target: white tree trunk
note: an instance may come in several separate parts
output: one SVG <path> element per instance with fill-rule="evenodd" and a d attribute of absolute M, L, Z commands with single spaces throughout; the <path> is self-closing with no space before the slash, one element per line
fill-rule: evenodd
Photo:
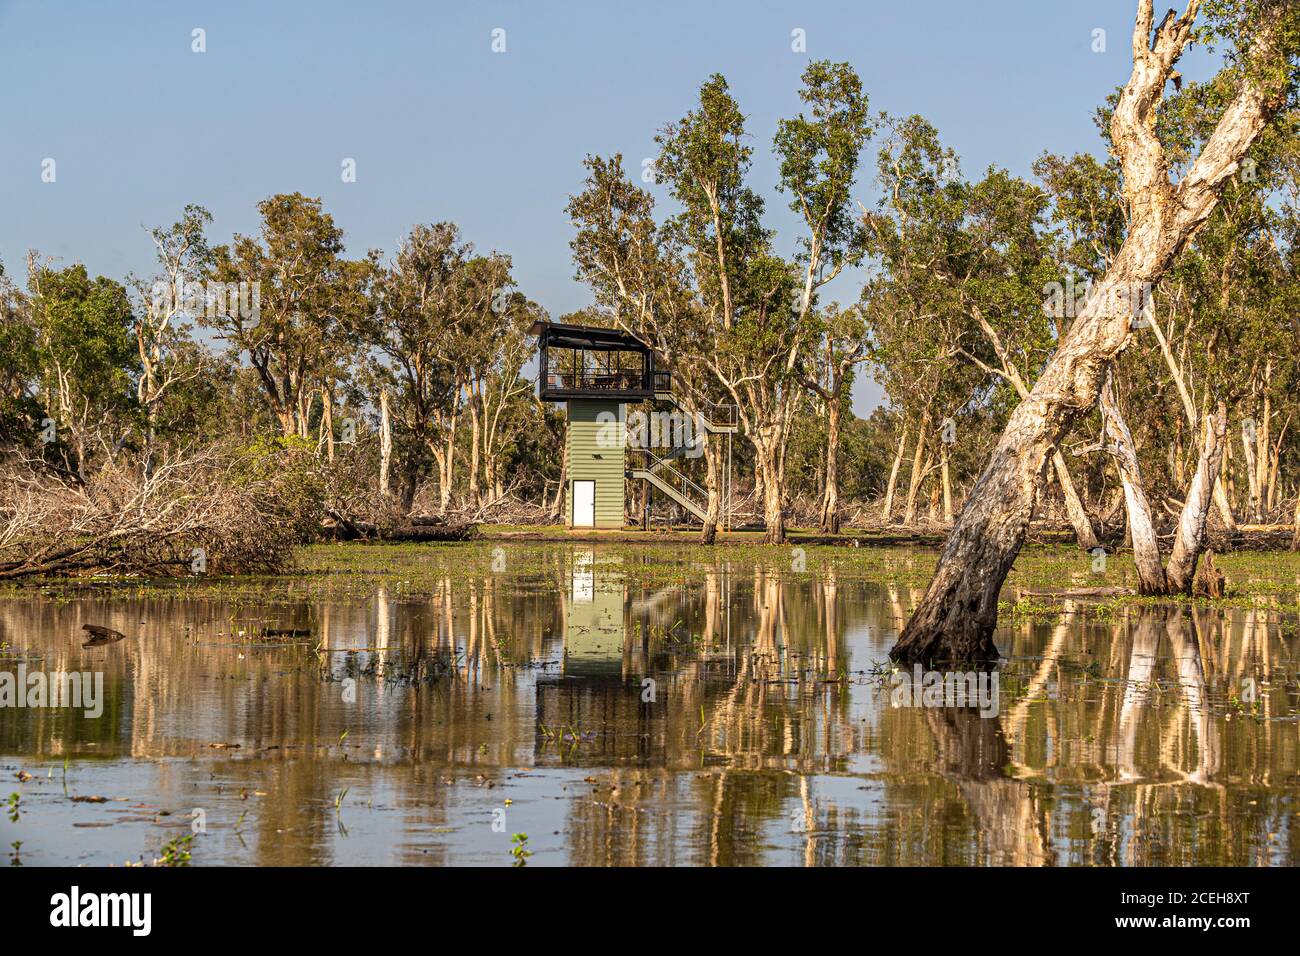
<path fill-rule="evenodd" d="M 1205 544 L 1207 519 L 1212 491 L 1221 467 L 1222 453 L 1226 444 L 1226 409 L 1221 401 L 1214 417 L 1207 416 L 1202 449 L 1196 470 L 1187 494 L 1169 564 L 1166 574 L 1170 592 L 1190 594 L 1198 560 Z"/>
<path fill-rule="evenodd" d="M 1166 592 L 1166 579 L 1150 507 L 1143 486 L 1138 462 L 1130 431 L 1120 412 L 1114 393 L 1112 378 L 1108 375 L 1099 397 L 1105 435 L 1114 440 L 1114 447 L 1109 449 L 1114 456 L 1124 493 L 1130 534 L 1139 581 L 1139 592 L 1144 595 L 1160 595 Z"/>
<path fill-rule="evenodd" d="M 1151 0 L 1141 0 L 1133 32 L 1133 73 L 1117 100 L 1111 122 L 1112 139 L 1123 170 L 1125 195 L 1131 216 L 1126 240 L 1027 397 L 1012 413 L 947 542 L 930 585 L 890 655 L 904 662 L 991 661 L 998 655 L 992 639 L 1002 584 L 1023 542 L 1048 457 L 1069 427 L 1096 404 L 1104 372 L 1129 339 L 1132 320 L 1145 303 L 1145 290 L 1159 280 L 1212 213 L 1222 189 L 1283 99 L 1278 93 L 1288 71 L 1276 68 L 1257 80 L 1252 72 L 1223 111 L 1218 125 L 1181 181 L 1175 185 L 1154 126 L 1163 90 L 1190 34 L 1199 4 L 1193 0 L 1183 17 L 1168 16 L 1155 31 Z M 1266 28 L 1254 38 L 1251 58 L 1268 57 L 1274 48 Z"/>
<path fill-rule="evenodd" d="M 380 451 L 379 488 L 380 494 L 386 497 L 390 490 L 390 483 L 389 478 L 392 447 L 392 432 L 388 390 L 382 388 L 380 398 Z"/>
<path fill-rule="evenodd" d="M 882 523 L 889 524 L 892 519 L 892 510 L 898 477 L 905 452 L 905 448 L 909 433 L 910 425 L 905 423 L 900 434 L 892 464 L 881 515 Z"/>

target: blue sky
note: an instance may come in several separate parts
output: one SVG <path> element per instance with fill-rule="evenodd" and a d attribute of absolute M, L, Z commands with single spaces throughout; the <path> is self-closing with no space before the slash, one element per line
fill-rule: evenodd
<path fill-rule="evenodd" d="M 770 145 L 777 119 L 797 112 L 798 78 L 810 58 L 848 60 L 862 77 L 874 110 L 925 115 L 960 156 L 967 175 L 995 163 L 1025 176 L 1037 154 L 1099 149 L 1092 111 L 1127 75 L 1134 0 L 1006 2 L 605 3 L 225 2 L 0 2 L 0 260 L 18 277 L 29 247 L 115 278 L 151 272 L 152 249 L 144 227 L 173 222 L 186 202 L 198 202 L 214 213 L 213 240 L 256 229 L 256 203 L 270 194 L 296 190 L 323 198 L 356 255 L 371 247 L 391 252 L 412 223 L 453 220 L 480 249 L 510 253 L 520 287 L 556 316 L 589 303 L 590 295 L 572 276 L 566 198 L 580 188 L 584 155 L 621 152 L 634 172 L 654 151 L 654 132 L 687 111 L 702 80 L 723 72 L 747 115 L 755 147 L 754 184 L 764 192 L 782 251 L 792 250 L 796 226 L 777 192 Z M 865 377 L 854 398 L 859 414 L 876 404 L 878 391 Z M 848 301 L 857 297 L 853 277 L 842 277 L 830 295 Z M 1182 72 L 1204 76 L 1207 57 L 1192 55 Z M 341 182 L 343 159 L 356 159 L 357 182 Z M 57 182 L 40 181 L 45 158 L 56 160 Z M 191 52 L 193 29 L 206 31 L 206 53 Z M 794 29 L 805 30 L 807 53 L 791 51 Z M 505 53 L 491 51 L 495 28 L 505 29 Z M 867 202 L 875 191 L 867 174 L 856 193 Z M 1092 52 L 1097 29 L 1106 30 L 1106 52 Z"/>

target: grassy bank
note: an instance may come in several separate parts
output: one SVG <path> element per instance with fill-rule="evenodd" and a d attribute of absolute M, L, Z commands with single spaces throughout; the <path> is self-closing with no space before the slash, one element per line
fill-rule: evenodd
<path fill-rule="evenodd" d="M 553 589 L 569 577 L 575 553 L 590 551 L 600 566 L 616 571 L 630 583 L 650 587 L 695 584 L 711 573 L 752 574 L 758 571 L 787 578 L 849 578 L 902 589 L 922 589 L 929 583 L 939 552 L 932 544 L 888 545 L 862 537 L 858 548 L 793 535 L 788 545 L 764 545 L 758 533 L 739 532 L 728 535 L 718 547 L 698 547 L 690 536 L 671 538 L 643 535 L 627 541 L 628 532 L 532 537 L 500 527 L 473 541 L 440 543 L 381 543 L 351 542 L 308 545 L 295 552 L 295 572 L 279 575 L 229 576 L 211 575 L 155 579 L 103 576 L 33 580 L 0 588 L 0 597 L 30 595 L 35 590 L 54 600 L 100 590 L 121 598 L 164 594 L 175 599 L 222 596 L 250 603 L 294 600 L 311 595 L 364 599 L 383 586 L 395 597 L 416 597 L 437 592 L 447 582 L 501 579 L 520 586 Z M 1067 544 L 1029 544 L 1021 552 L 1007 581 L 1004 599 L 1015 613 L 1055 613 L 1071 591 L 1082 589 L 1133 589 L 1137 584 L 1130 553 L 1111 553 L 1102 565 L 1093 556 Z M 1300 553 L 1285 551 L 1242 551 L 1220 554 L 1216 561 L 1228 578 L 1228 596 L 1215 605 L 1300 608 Z M 1093 599 L 1091 604 L 1208 603 L 1200 599 L 1146 598 L 1114 592 Z"/>

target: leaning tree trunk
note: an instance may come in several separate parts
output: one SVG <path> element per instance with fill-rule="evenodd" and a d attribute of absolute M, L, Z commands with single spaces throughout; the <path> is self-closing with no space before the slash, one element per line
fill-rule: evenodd
<path fill-rule="evenodd" d="M 1091 520 L 1075 487 L 1063 456 L 1059 449 L 1053 452 L 1053 464 L 1064 498 L 1066 513 L 1075 534 L 1078 546 L 1085 551 L 1091 551 L 1100 544 Z"/>
<path fill-rule="evenodd" d="M 840 529 L 838 485 L 839 432 L 840 428 L 841 408 L 838 397 L 827 403 L 827 413 L 828 419 L 824 490 L 820 520 L 820 531 L 829 534 L 838 534 Z"/>
<path fill-rule="evenodd" d="M 919 465 L 914 465 L 914 477 L 909 483 L 909 491 L 904 510 L 903 523 L 904 527 L 910 527 L 914 524 L 917 504 L 924 477 L 930 469 L 930 457 L 928 453 Z"/>
<path fill-rule="evenodd" d="M 1222 189 L 1283 98 L 1280 91 L 1286 76 L 1285 61 L 1259 79 L 1250 72 L 1194 163 L 1177 186 L 1170 181 L 1168 163 L 1155 130 L 1155 120 L 1172 68 L 1189 38 L 1199 4 L 1194 0 L 1183 17 L 1167 16 L 1154 33 L 1151 0 L 1141 0 L 1133 36 L 1134 68 L 1112 114 L 1111 135 L 1123 169 L 1125 194 L 1131 217 L 1125 242 L 1061 342 L 1027 398 L 1014 409 L 947 542 L 930 585 L 890 655 L 903 662 L 988 661 L 998 657 L 993 639 L 1001 586 L 1022 545 L 1048 458 L 1069 427 L 1096 404 L 1104 371 L 1129 338 L 1132 319 L 1145 304 L 1145 297 L 1212 213 Z M 1250 58 L 1278 59 L 1267 24 L 1255 38 Z"/>
<path fill-rule="evenodd" d="M 897 444 L 896 452 L 892 464 L 881 515 L 882 523 L 887 525 L 891 522 L 893 502 L 897 485 L 897 481 L 910 429 L 910 425 L 905 422 Z"/>
<path fill-rule="evenodd" d="M 1196 470 L 1188 490 L 1166 576 L 1170 593 L 1190 594 L 1199 556 L 1205 545 L 1207 520 L 1214 487 L 1219 476 L 1226 439 L 1226 408 L 1221 401 L 1213 418 L 1207 417 L 1202 449 Z"/>
<path fill-rule="evenodd" d="M 1076 489 L 1062 453 L 1058 449 L 1053 452 L 1053 466 L 1063 495 L 1067 517 L 1074 531 L 1077 543 L 1082 550 L 1091 551 L 1099 545 L 1095 530 Z M 1029 389 L 1014 363 L 1008 355 L 1001 338 L 991 324 L 977 313 L 977 318 L 981 327 L 1002 363 L 1004 376 L 1016 392 L 1021 401 L 1028 397 Z"/>
<path fill-rule="evenodd" d="M 1130 431 L 1120 412 L 1115 396 L 1112 376 L 1108 374 L 1100 394 L 1104 434 L 1114 439 L 1114 446 L 1107 448 L 1114 456 L 1125 498 L 1127 518 L 1139 582 L 1139 593 L 1143 595 L 1163 595 L 1167 589 L 1166 577 L 1150 508 L 1143 486 L 1139 465 Z"/>

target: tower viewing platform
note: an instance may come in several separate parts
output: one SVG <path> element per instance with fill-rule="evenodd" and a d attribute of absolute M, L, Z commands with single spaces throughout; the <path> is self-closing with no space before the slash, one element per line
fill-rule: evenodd
<path fill-rule="evenodd" d="M 649 400 L 672 391 L 670 372 L 656 369 L 653 350 L 633 336 L 619 330 L 539 321 L 529 331 L 538 338 L 540 375 L 539 380 L 539 397 L 542 401 L 561 402 L 586 399 L 631 403 Z"/>
<path fill-rule="evenodd" d="M 708 520 L 709 492 L 687 475 L 686 459 L 700 457 L 710 435 L 726 435 L 727 463 L 723 478 L 726 525 L 730 519 L 730 436 L 739 430 L 735 405 L 712 405 L 690 412 L 674 392 L 671 372 L 657 368 L 655 350 L 634 336 L 616 329 L 539 321 L 529 331 L 538 338 L 539 362 L 538 390 L 540 401 L 566 403 L 565 475 L 566 525 L 576 528 L 623 528 L 628 514 L 627 479 L 644 483 L 643 521 L 647 520 L 650 487 L 675 502 L 698 521 Z M 642 445 L 648 437 L 636 439 L 636 447 L 629 447 L 627 406 L 646 402 L 673 404 L 677 412 L 654 413 L 665 417 L 678 416 L 678 427 L 660 430 L 672 438 L 660 454 Z"/>

